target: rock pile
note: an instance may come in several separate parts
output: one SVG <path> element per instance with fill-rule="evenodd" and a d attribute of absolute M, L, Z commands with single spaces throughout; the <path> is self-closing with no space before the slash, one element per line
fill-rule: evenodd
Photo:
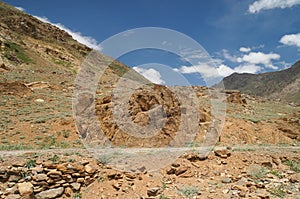
<path fill-rule="evenodd" d="M 56 164 L 49 162 L 36 162 L 33 160 L 27 160 L 27 162 L 12 163 L 12 166 L 0 167 L 0 179 L 1 183 L 0 188 L 0 198 L 11 199 L 27 198 L 48 199 L 57 198 L 62 196 L 71 197 L 75 193 L 79 193 L 82 187 L 91 184 L 97 176 L 98 165 L 87 161 L 83 161 L 76 163 L 66 163 Z"/>

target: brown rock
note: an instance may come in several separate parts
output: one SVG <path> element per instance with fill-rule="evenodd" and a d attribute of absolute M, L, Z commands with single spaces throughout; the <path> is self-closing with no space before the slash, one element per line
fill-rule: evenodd
<path fill-rule="evenodd" d="M 231 156 L 231 152 L 227 149 L 221 149 L 219 150 L 215 150 L 214 152 L 216 156 L 223 158 L 227 158 Z"/>
<path fill-rule="evenodd" d="M 178 176 L 186 172 L 189 168 L 189 167 L 184 166 L 186 167 L 181 167 L 177 169 L 176 168 L 175 175 L 177 175 Z"/>
<path fill-rule="evenodd" d="M 96 172 L 96 168 L 91 164 L 87 164 L 86 166 L 85 164 L 85 170 L 87 173 L 92 174 Z"/>
<path fill-rule="evenodd" d="M 47 181 L 48 180 L 48 176 L 45 174 L 38 174 L 33 177 L 35 181 L 39 181 L 37 182 L 42 181 Z"/>
<path fill-rule="evenodd" d="M 249 191 L 248 190 L 248 188 L 240 185 L 233 185 L 232 188 L 232 190 L 237 190 L 245 192 Z"/>
<path fill-rule="evenodd" d="M 68 197 L 72 197 L 71 196 L 73 192 L 71 188 L 70 187 L 66 187 L 68 188 L 65 188 L 64 194 Z"/>
<path fill-rule="evenodd" d="M 154 197 L 158 195 L 162 192 L 162 189 L 159 187 L 155 187 L 147 190 L 147 195 L 150 197 Z"/>
<path fill-rule="evenodd" d="M 33 192 L 33 187 L 32 183 L 28 182 L 23 182 L 25 183 L 18 183 L 18 190 L 21 196 L 26 196 L 27 194 L 27 196 L 32 194 Z"/>
<path fill-rule="evenodd" d="M 295 173 L 297 174 L 293 174 L 289 177 L 289 181 L 293 183 L 300 182 L 300 173 Z"/>
<path fill-rule="evenodd" d="M 52 178 L 60 178 L 58 177 L 62 176 L 62 172 L 60 171 L 54 170 L 52 170 L 48 172 L 47 175 L 48 176 Z"/>
<path fill-rule="evenodd" d="M 11 194 L 9 195 L 8 195 L 4 198 L 7 199 L 21 199 L 21 196 L 18 194 Z"/>
<path fill-rule="evenodd" d="M 71 183 L 71 186 L 73 190 L 78 191 L 80 190 L 81 186 L 81 184 L 79 183 Z"/>
<path fill-rule="evenodd" d="M 52 189 L 41 192 L 37 194 L 36 195 L 36 199 L 53 199 L 58 197 L 62 195 L 64 191 L 64 188 L 63 187 L 59 187 L 59 188 Z"/>
<path fill-rule="evenodd" d="M 170 175 L 175 174 L 176 170 L 175 168 L 171 167 L 167 169 L 166 172 L 169 176 Z"/>

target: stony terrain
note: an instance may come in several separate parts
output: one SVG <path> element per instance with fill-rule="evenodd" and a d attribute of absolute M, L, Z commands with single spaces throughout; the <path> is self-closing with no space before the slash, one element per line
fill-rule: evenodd
<path fill-rule="evenodd" d="M 118 170 L 110 165 L 110 157 L 102 158 L 94 156 L 85 149 L 86 144 L 93 135 L 86 135 L 86 126 L 75 125 L 72 110 L 72 99 L 75 79 L 81 65 L 91 49 L 73 40 L 71 36 L 55 27 L 41 22 L 33 17 L 0 2 L 0 155 L 0 198 L 152 198 L 264 198 L 299 198 L 300 158 L 300 107 L 295 104 L 288 104 L 242 94 L 238 91 L 229 90 L 225 91 L 227 105 L 225 123 L 215 148 L 206 158 L 199 157 L 197 152 L 206 134 L 212 126 L 214 118 L 210 115 L 211 109 L 210 100 L 213 96 L 206 87 L 196 86 L 191 88 L 196 94 L 198 104 L 194 111 L 199 112 L 199 117 L 192 125 L 200 128 L 192 142 L 185 143 L 188 151 L 164 167 L 152 172 L 145 170 L 144 162 L 138 162 L 140 170 L 134 173 Z M 83 98 L 83 109 L 95 109 L 97 118 L 107 139 L 115 145 L 127 149 L 138 146 L 154 147 L 165 146 L 174 138 L 176 130 L 180 128 L 182 114 L 195 106 L 181 108 L 178 100 L 172 96 L 172 88 L 152 84 L 149 88 L 136 91 L 131 97 L 127 108 L 134 123 L 143 127 L 151 122 L 151 116 L 160 113 L 159 109 L 152 110 L 157 105 L 164 107 L 166 122 L 158 135 L 144 139 L 128 135 L 115 121 L 112 114 L 114 92 L 118 79 L 131 69 L 117 61 L 113 61 L 100 80 L 96 93 L 95 106 L 87 98 Z M 106 55 L 100 55 L 103 62 L 111 61 Z M 135 73 L 134 78 L 149 83 Z M 142 135 L 147 137 L 149 132 L 145 131 Z"/>

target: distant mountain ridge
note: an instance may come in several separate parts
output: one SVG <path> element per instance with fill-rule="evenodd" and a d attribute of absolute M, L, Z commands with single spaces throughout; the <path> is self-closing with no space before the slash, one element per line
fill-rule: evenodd
<path fill-rule="evenodd" d="M 300 60 L 293 65 L 289 68 L 284 70 L 274 72 L 270 72 L 259 74 L 251 74 L 245 73 L 241 74 L 235 73 L 227 77 L 222 80 L 226 89 L 240 90 L 243 93 L 258 96 L 274 99 L 279 99 L 285 102 L 292 102 L 300 104 Z M 215 85 L 218 86 L 219 84 Z"/>

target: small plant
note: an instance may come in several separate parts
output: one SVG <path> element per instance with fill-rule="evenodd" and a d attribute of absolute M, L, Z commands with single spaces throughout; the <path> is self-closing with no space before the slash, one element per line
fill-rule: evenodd
<path fill-rule="evenodd" d="M 279 178 L 283 178 L 283 176 L 277 171 L 273 170 L 269 172 L 271 173 L 269 174 L 271 174 L 278 177 Z"/>
<path fill-rule="evenodd" d="M 250 166 L 248 170 L 248 175 L 249 175 L 256 179 L 257 180 L 261 179 L 262 178 L 268 173 L 268 169 L 265 167 L 255 164 L 254 164 Z"/>
<path fill-rule="evenodd" d="M 104 182 L 106 177 L 106 175 L 105 174 L 101 174 L 103 175 L 99 176 L 97 180 L 99 181 L 97 182 Z"/>
<path fill-rule="evenodd" d="M 199 192 L 199 188 L 194 186 L 186 186 L 184 187 L 180 189 L 179 188 L 179 192 L 183 195 L 187 197 L 192 197 L 196 196 Z"/>
<path fill-rule="evenodd" d="M 286 196 L 286 193 L 283 185 L 279 185 L 279 186 L 272 188 L 268 190 L 271 194 L 278 197 L 283 198 Z"/>
<path fill-rule="evenodd" d="M 284 161 L 283 163 L 288 166 L 290 167 L 290 169 L 296 172 L 300 172 L 300 164 L 297 162 L 293 160 L 286 160 L 288 161 Z"/>
<path fill-rule="evenodd" d="M 82 197 L 82 193 L 78 192 L 76 192 L 75 194 L 74 192 L 73 199 L 81 199 Z"/>
<path fill-rule="evenodd" d="M 159 196 L 159 199 L 170 199 L 170 198 L 162 194 L 162 195 Z"/>
<path fill-rule="evenodd" d="M 161 187 L 164 191 L 167 187 L 167 185 L 165 181 L 163 179 Z"/>
<path fill-rule="evenodd" d="M 109 163 L 111 158 L 109 155 L 103 155 L 99 156 L 99 157 L 98 161 L 102 164 L 104 165 Z"/>
<path fill-rule="evenodd" d="M 70 135 L 70 131 L 66 130 L 63 130 L 63 136 L 64 138 L 68 138 Z"/>
<path fill-rule="evenodd" d="M 36 166 L 36 160 L 34 159 L 29 159 L 31 160 L 27 160 L 25 164 L 25 167 L 29 169 L 30 168 L 32 168 Z"/>
<path fill-rule="evenodd" d="M 59 156 L 57 156 L 56 154 L 54 155 L 50 158 L 48 160 L 52 161 L 54 163 L 58 163 L 59 159 L 60 159 Z"/>

